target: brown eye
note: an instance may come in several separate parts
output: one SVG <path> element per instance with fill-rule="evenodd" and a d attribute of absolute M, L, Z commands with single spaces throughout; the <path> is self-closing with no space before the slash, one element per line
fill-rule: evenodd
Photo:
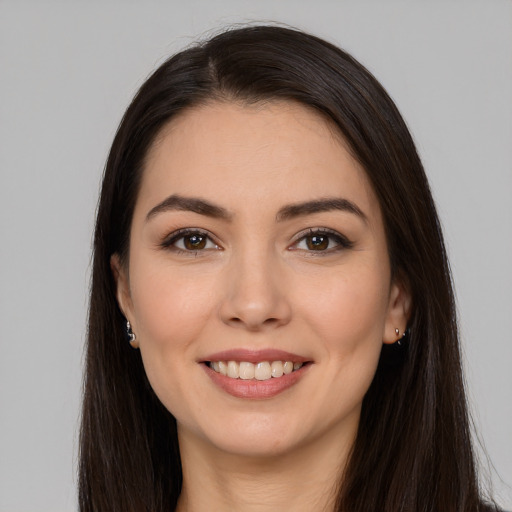
<path fill-rule="evenodd" d="M 214 249 L 219 250 L 221 249 L 211 238 L 208 234 L 203 232 L 189 229 L 183 229 L 185 230 L 180 230 L 171 235 L 168 239 L 163 241 L 162 246 L 166 249 L 173 250 L 178 252 L 194 254 L 197 255 L 198 252 L 205 252 Z"/>
<path fill-rule="evenodd" d="M 305 238 L 306 244 L 309 250 L 317 251 L 321 251 L 326 250 L 329 246 L 329 242 L 330 240 L 328 236 L 324 235 L 313 235 Z"/>
<path fill-rule="evenodd" d="M 305 251 L 311 253 L 315 252 L 321 254 L 332 254 L 338 251 L 353 248 L 353 243 L 343 235 L 335 231 L 324 229 L 311 229 L 310 231 L 298 239 L 289 249 Z"/>
<path fill-rule="evenodd" d="M 200 250 L 205 249 L 207 241 L 207 237 L 203 235 L 199 234 L 191 234 L 193 235 L 183 236 L 183 243 L 185 248 L 192 251 L 196 250 Z"/>

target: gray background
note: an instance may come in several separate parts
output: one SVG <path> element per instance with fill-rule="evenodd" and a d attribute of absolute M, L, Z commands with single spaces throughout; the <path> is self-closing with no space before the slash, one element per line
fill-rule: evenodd
<path fill-rule="evenodd" d="M 75 510 L 77 434 L 92 227 L 101 171 L 118 122 L 133 93 L 152 69 L 168 55 L 210 31 L 236 22 L 276 20 L 309 30 L 349 50 L 375 73 L 396 101 L 412 130 L 429 175 L 445 230 L 456 285 L 469 393 L 480 438 L 495 468 L 489 471 L 502 504 L 512 508 L 512 248 L 512 2 L 503 0 L 457 1 L 391 1 L 263 0 L 98 2 L 0 1 L 0 432 L 0 512 Z"/>

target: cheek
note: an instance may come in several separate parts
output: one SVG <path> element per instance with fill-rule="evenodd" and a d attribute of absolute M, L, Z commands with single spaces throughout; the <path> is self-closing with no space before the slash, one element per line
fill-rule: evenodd
<path fill-rule="evenodd" d="M 138 322 L 137 326 L 140 333 L 140 338 L 142 343 L 160 344 L 173 346 L 186 343 L 194 338 L 210 314 L 213 305 L 208 283 L 203 279 L 184 278 L 182 273 L 165 269 L 140 275 L 134 274 L 132 281 L 132 299 Z"/>
<path fill-rule="evenodd" d="M 324 333 L 324 338 L 338 344 L 337 340 L 345 339 L 354 343 L 361 342 L 368 338 L 377 338 L 381 344 L 388 305 L 389 283 L 382 272 L 364 270 L 356 273 L 339 274 L 324 281 L 324 286 L 313 288 L 315 292 L 308 295 L 302 305 L 303 312 L 319 330 Z"/>
<path fill-rule="evenodd" d="M 197 279 L 184 278 L 184 272 L 171 271 L 164 265 L 160 269 L 153 264 L 151 272 L 132 274 L 132 296 L 137 325 L 141 354 L 147 377 L 154 391 L 164 405 L 175 415 L 183 415 L 184 400 L 187 390 L 185 386 L 188 377 L 198 368 L 195 359 L 196 340 L 200 338 L 214 309 L 207 278 Z"/>
<path fill-rule="evenodd" d="M 334 413 L 336 419 L 337 415 L 346 416 L 352 411 L 358 410 L 376 372 L 382 346 L 382 340 L 387 307 L 388 284 L 378 277 L 372 278 L 372 274 L 365 274 L 358 279 L 351 276 L 334 282 L 325 294 L 319 296 L 317 301 L 311 301 L 309 305 L 315 304 L 314 318 L 310 317 L 310 324 L 315 326 L 318 335 L 323 341 L 324 382 L 318 392 L 328 409 L 339 412 Z"/>
<path fill-rule="evenodd" d="M 189 413 L 187 402 L 184 398 L 190 390 L 186 387 L 191 375 L 197 370 L 195 360 L 196 341 L 201 337 L 214 310 L 212 296 L 205 278 L 198 280 L 183 277 L 184 272 L 171 272 L 169 268 L 155 269 L 154 264 L 151 273 L 132 274 L 132 298 L 137 324 L 137 334 L 140 344 L 140 351 L 147 377 L 155 393 L 170 412 L 178 417 L 188 417 Z"/>
<path fill-rule="evenodd" d="M 345 272 L 340 271 L 337 276 L 325 281 L 326 285 L 303 303 L 302 309 L 309 325 L 314 329 L 313 335 L 322 341 L 321 350 L 322 361 L 326 364 L 324 388 L 318 391 L 321 396 L 327 388 L 336 392 L 323 394 L 333 408 L 340 407 L 340 397 L 344 397 L 346 411 L 360 404 L 375 374 L 381 350 L 385 321 L 387 312 L 389 291 L 388 272 L 376 264 Z"/>

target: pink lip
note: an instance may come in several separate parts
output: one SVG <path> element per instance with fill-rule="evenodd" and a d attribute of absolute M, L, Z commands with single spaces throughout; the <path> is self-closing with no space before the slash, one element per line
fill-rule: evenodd
<path fill-rule="evenodd" d="M 231 361 L 256 363 L 266 361 L 287 361 L 303 363 L 310 361 L 310 359 L 285 351 L 274 349 L 253 350 L 247 349 L 233 349 L 229 350 L 223 351 L 206 356 L 202 362 L 207 361 Z"/>
<path fill-rule="evenodd" d="M 264 381 L 235 379 L 228 377 L 216 372 L 206 364 L 201 364 L 204 370 L 213 382 L 224 391 L 233 396 L 238 398 L 251 399 L 268 399 L 273 397 L 288 389 L 297 383 L 305 374 L 311 366 L 310 364 L 305 365 L 299 369 L 291 373 L 278 378 L 272 378 Z M 228 360 L 247 361 L 247 359 L 238 359 L 238 357 L 227 358 L 211 359 L 215 361 L 222 360 Z M 269 360 L 290 360 L 290 358 L 273 357 Z M 269 361 L 266 357 L 258 359 L 258 361 Z M 215 356 L 226 354 L 226 352 L 217 354 Z M 291 358 L 292 362 L 295 359 Z"/>

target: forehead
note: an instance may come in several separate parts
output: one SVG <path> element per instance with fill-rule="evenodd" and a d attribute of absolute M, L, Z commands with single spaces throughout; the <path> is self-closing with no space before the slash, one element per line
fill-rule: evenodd
<path fill-rule="evenodd" d="M 140 202 L 155 203 L 172 193 L 207 197 L 234 209 L 254 207 L 248 199 L 255 198 L 260 199 L 259 207 L 277 207 L 283 204 L 336 195 L 356 198 L 369 213 L 379 214 L 377 201 L 364 170 L 350 153 L 337 128 L 317 112 L 294 102 L 277 101 L 248 105 L 225 102 L 214 102 L 187 110 L 171 121 L 162 129 L 147 155 L 140 194 Z"/>

